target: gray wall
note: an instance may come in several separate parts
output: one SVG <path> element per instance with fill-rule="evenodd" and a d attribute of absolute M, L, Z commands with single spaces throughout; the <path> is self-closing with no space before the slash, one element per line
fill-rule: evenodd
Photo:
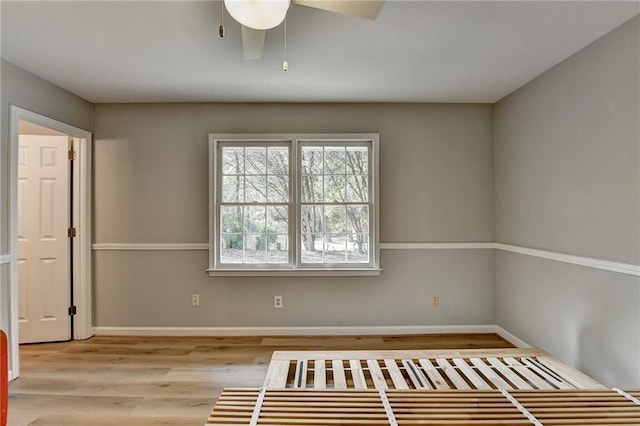
<path fill-rule="evenodd" d="M 93 105 L 69 92 L 34 75 L 4 60 L 0 60 L 1 89 L 0 106 L 0 231 L 0 255 L 9 254 L 8 222 L 9 202 L 8 198 L 9 172 L 9 105 L 14 105 L 66 123 L 71 125 L 91 131 L 93 120 Z M 0 265 L 0 311 L 5 312 L 0 315 L 0 327 L 7 329 L 6 317 L 8 298 L 7 294 L 9 264 Z"/>
<path fill-rule="evenodd" d="M 493 202 L 492 107 L 488 105 L 348 104 L 333 105 L 321 104 L 119 104 L 96 106 L 94 158 L 94 243 L 199 243 L 208 242 L 208 133 L 287 132 L 323 133 L 380 132 L 381 242 L 493 241 Z M 489 250 L 434 250 L 398 251 L 384 250 L 381 255 L 383 272 L 380 277 L 280 278 L 213 278 L 206 275 L 207 251 L 157 252 L 94 251 L 95 326 L 269 326 L 494 324 L 494 254 Z M 273 310 L 271 298 L 276 294 L 284 295 L 285 309 Z M 200 294 L 201 308 L 190 307 L 190 294 Z M 440 295 L 440 309 L 430 308 L 431 295 Z"/>
<path fill-rule="evenodd" d="M 636 17 L 529 83 L 496 104 L 494 113 L 496 228 L 497 242 L 634 264 L 640 264 L 640 107 L 640 18 Z M 499 252 L 496 256 L 496 316 L 498 324 L 534 346 L 541 346 L 608 385 L 640 386 L 640 280 L 636 277 L 509 253 Z"/>
<path fill-rule="evenodd" d="M 9 124 L 9 105 L 14 105 L 83 129 L 91 131 L 93 126 L 93 105 L 71 93 L 20 68 L 0 58 L 1 75 L 0 122 L 1 153 L 0 178 L 2 182 L 0 186 L 2 206 L 0 213 L 1 222 L 0 229 L 0 254 L 6 254 L 8 250 L 8 168 Z"/>
<path fill-rule="evenodd" d="M 386 242 L 428 242 L 499 241 L 505 243 L 635 264 L 640 263 L 639 42 L 639 18 L 635 18 L 494 105 L 352 104 L 211 104 L 97 105 L 93 105 L 2 60 L 1 139 L 1 254 L 6 253 L 8 108 L 10 103 L 94 132 L 94 243 L 190 243 L 207 241 L 207 132 L 379 132 L 381 136 L 381 241 Z M 498 324 L 532 344 L 544 348 L 609 385 L 640 386 L 640 284 L 636 277 L 499 251 L 483 250 L 383 250 L 381 277 L 325 278 L 210 278 L 206 273 L 207 251 L 94 251 L 94 326 L 265 326 Z M 285 309 L 273 310 L 272 295 L 285 295 Z M 190 294 L 201 294 L 201 308 L 190 308 Z M 441 308 L 432 310 L 429 299 L 436 293 L 441 299 Z M 0 279 L 6 289 L 6 265 L 1 266 Z"/>

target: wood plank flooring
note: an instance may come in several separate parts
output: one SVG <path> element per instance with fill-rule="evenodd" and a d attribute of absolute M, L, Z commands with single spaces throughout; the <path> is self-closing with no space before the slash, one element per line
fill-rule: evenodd
<path fill-rule="evenodd" d="M 224 387 L 260 387 L 263 383 L 273 351 L 322 350 L 477 349 L 490 348 L 509 348 L 514 347 L 494 334 L 456 335 L 301 337 L 97 337 L 84 341 L 20 346 L 21 377 L 9 385 L 9 426 L 38 425 L 73 426 L 84 425 L 100 426 L 203 425 Z"/>

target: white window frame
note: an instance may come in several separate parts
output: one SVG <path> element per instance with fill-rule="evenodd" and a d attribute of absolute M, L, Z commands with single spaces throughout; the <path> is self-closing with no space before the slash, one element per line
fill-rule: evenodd
<path fill-rule="evenodd" d="M 368 276 L 380 274 L 379 211 L 379 157 L 378 152 L 379 134 L 209 134 L 209 263 L 208 272 L 210 276 L 281 276 L 292 275 L 315 276 Z M 289 148 L 289 264 L 221 264 L 219 260 L 220 235 L 218 215 L 220 210 L 218 172 L 221 166 L 219 152 L 221 145 L 229 145 L 235 143 L 243 146 L 264 144 L 272 146 L 287 144 Z M 299 192 L 301 177 L 299 166 L 299 157 L 302 145 L 316 145 L 329 146 L 333 144 L 344 144 L 345 142 L 369 147 L 369 195 L 370 233 L 369 242 L 370 262 L 365 264 L 305 264 L 301 263 L 300 230 L 301 196 Z"/>

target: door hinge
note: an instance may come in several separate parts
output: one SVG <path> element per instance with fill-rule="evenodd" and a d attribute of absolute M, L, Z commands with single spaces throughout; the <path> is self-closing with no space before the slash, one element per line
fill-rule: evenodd
<path fill-rule="evenodd" d="M 68 309 L 68 315 L 71 316 L 76 315 L 77 313 L 77 307 L 75 306 L 70 306 Z"/>
<path fill-rule="evenodd" d="M 74 149 L 72 147 L 68 152 L 68 159 L 70 160 L 74 160 L 76 154 Z"/>
<path fill-rule="evenodd" d="M 76 228 L 75 228 L 71 227 L 73 228 L 68 228 L 68 236 L 69 238 L 73 238 L 76 237 Z"/>

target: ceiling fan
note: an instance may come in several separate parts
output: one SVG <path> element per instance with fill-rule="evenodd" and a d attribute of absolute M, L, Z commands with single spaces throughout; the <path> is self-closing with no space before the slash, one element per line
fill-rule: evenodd
<path fill-rule="evenodd" d="M 285 20 L 288 9 L 293 4 L 320 9 L 341 14 L 375 20 L 383 6 L 384 0 L 223 0 L 224 5 L 231 16 L 242 25 L 243 59 L 261 59 L 266 31 L 279 25 Z M 220 36 L 224 36 L 224 28 L 221 24 Z"/>

